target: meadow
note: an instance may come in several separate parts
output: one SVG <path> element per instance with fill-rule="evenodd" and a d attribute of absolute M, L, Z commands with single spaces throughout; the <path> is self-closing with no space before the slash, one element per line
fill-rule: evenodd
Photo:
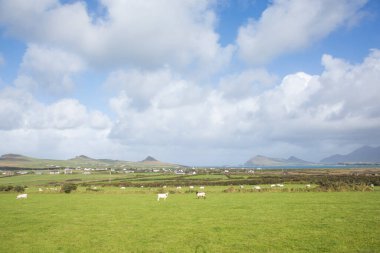
<path fill-rule="evenodd" d="M 26 189 L 30 196 L 25 200 L 15 200 L 16 193 L 0 193 L 1 214 L 0 219 L 0 252 L 228 252 L 380 252 L 380 191 L 365 192 L 245 192 L 223 193 L 221 187 L 206 187 L 207 200 L 196 199 L 195 194 L 182 192 L 170 194 L 166 201 L 157 201 L 155 188 L 128 188 L 124 191 L 116 187 L 105 187 L 99 192 L 87 192 L 83 187 L 70 194 L 46 192 L 37 192 L 35 188 Z"/>
<path fill-rule="evenodd" d="M 319 172 L 313 171 L 294 171 L 285 174 L 280 171 L 268 171 L 255 175 L 245 172 L 239 172 L 224 174 L 213 170 L 193 175 L 177 175 L 173 173 L 112 173 L 103 172 L 86 175 L 79 173 L 65 175 L 31 174 L 0 177 L 0 186 L 24 186 L 29 199 L 16 200 L 17 191 L 0 191 L 0 252 L 169 252 L 354 252 L 380 252 L 380 194 L 378 170 L 362 170 L 345 172 L 333 170 Z M 61 185 L 74 183 L 79 188 L 68 195 L 59 191 Z M 201 185 L 205 185 L 206 199 L 197 199 L 195 193 Z M 169 192 L 169 199 L 157 201 L 158 192 Z M 272 188 L 270 184 L 282 182 L 286 186 Z M 263 188 L 259 191 L 252 189 L 255 184 Z M 194 189 L 190 189 L 188 185 L 194 185 Z M 374 187 L 367 185 L 374 182 Z M 309 188 L 305 184 L 312 184 Z M 176 189 L 181 185 L 183 189 Z"/>

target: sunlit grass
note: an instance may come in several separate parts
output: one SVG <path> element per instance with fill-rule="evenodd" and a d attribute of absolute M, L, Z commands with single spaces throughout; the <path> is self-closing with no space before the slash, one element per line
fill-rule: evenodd
<path fill-rule="evenodd" d="M 170 194 L 166 201 L 157 202 L 154 188 L 148 189 L 131 188 L 122 194 L 116 194 L 120 189 L 113 187 L 105 187 L 104 192 L 90 193 L 80 192 L 69 194 L 44 194 L 30 193 L 27 200 L 16 200 L 13 193 L 0 193 L 0 205 L 3 211 L 0 220 L 0 252 L 197 252 L 263 252 L 376 252 L 380 247 L 380 192 L 306 193 L 223 193 L 209 189 L 207 200 L 197 200 L 194 194 Z M 139 191 L 144 194 L 133 193 L 132 190 Z"/>

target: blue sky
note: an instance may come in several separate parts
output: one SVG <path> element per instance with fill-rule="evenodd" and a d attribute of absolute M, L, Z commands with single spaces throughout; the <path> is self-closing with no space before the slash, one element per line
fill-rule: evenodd
<path fill-rule="evenodd" d="M 285 158 L 293 155 L 306 160 L 317 161 L 331 154 L 348 152 L 363 145 L 379 146 L 380 140 L 380 32 L 380 2 L 375 0 L 300 1 L 286 0 L 261 1 L 255 0 L 144 1 L 120 0 L 79 1 L 40 0 L 31 2 L 20 0 L 10 1 L 0 0 L 0 144 L 0 153 L 14 153 L 47 158 L 66 159 L 81 154 L 99 158 L 110 158 L 137 161 L 150 154 L 160 160 L 190 165 L 242 164 L 251 157 L 258 154 Z"/>

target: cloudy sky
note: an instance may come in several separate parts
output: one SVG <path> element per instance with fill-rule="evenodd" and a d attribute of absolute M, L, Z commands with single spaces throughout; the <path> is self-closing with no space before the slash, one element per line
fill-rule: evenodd
<path fill-rule="evenodd" d="M 242 164 L 252 156 L 259 154 L 286 158 L 293 155 L 306 160 L 317 161 L 331 154 L 349 152 L 363 145 L 380 146 L 380 0 L 318 0 L 314 1 L 292 0 L 149 0 L 145 1 L 129 0 L 0 0 L 0 154 L 15 153 L 42 158 L 67 159 L 82 154 L 97 158 L 109 158 L 136 161 L 151 155 L 160 160 L 190 165 L 209 165 Z"/>

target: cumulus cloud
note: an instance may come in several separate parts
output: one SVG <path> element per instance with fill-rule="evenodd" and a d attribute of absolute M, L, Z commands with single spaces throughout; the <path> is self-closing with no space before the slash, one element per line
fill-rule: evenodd
<path fill-rule="evenodd" d="M 128 101 L 136 110 L 143 110 L 148 107 L 154 105 L 158 107 L 171 107 L 180 106 L 199 101 L 202 95 L 201 92 L 201 88 L 191 81 L 181 78 L 179 74 L 175 74 L 172 70 L 167 67 L 153 71 L 145 71 L 136 69 L 122 70 L 112 72 L 107 79 L 105 83 L 105 86 L 113 90 L 118 90 L 123 92 L 123 96 L 128 97 Z"/>
<path fill-rule="evenodd" d="M 38 102 L 31 94 L 24 90 L 10 87 L 6 87 L 0 91 L 0 118 L 0 130 L 27 129 L 54 129 L 58 130 L 82 128 L 99 129 L 108 129 L 111 125 L 110 119 L 107 116 L 100 112 L 95 110 L 90 110 L 83 105 L 78 101 L 74 99 L 61 99 L 54 103 L 47 105 Z"/>
<path fill-rule="evenodd" d="M 319 40 L 327 36 L 333 31 L 342 26 L 350 24 L 359 17 L 363 16 L 360 10 L 368 0 L 358 0 L 352 1 L 348 0 L 330 1 L 329 0 L 315 1 L 277 0 L 262 13 L 262 15 L 259 20 L 250 19 L 246 25 L 240 27 L 237 39 L 237 43 L 240 57 L 248 63 L 253 64 L 263 64 L 268 62 L 277 56 L 302 49 Z"/>
<path fill-rule="evenodd" d="M 92 110 L 88 108 L 75 99 L 62 99 L 50 104 L 43 104 L 37 101 L 35 97 L 25 90 L 7 86 L 0 90 L 0 137 L 1 143 L 8 145 L 1 145 L 0 149 L 0 153 L 18 153 L 45 158 L 65 159 L 70 158 L 79 154 L 86 154 L 98 157 L 103 157 L 107 153 L 107 157 L 112 157 L 113 154 L 120 154 L 127 149 L 116 143 L 112 143 L 108 137 L 112 123 L 108 116 L 101 112 L 96 110 Z"/>
<path fill-rule="evenodd" d="M 18 87 L 33 91 L 34 90 L 43 90 L 49 93 L 55 94 L 66 93 L 71 90 L 72 90 L 75 84 L 72 77 L 85 69 L 85 65 L 81 59 L 75 55 L 69 53 L 59 49 L 40 46 L 33 44 L 29 45 L 23 58 L 19 72 L 19 75 L 15 81 L 15 85 Z"/>
<path fill-rule="evenodd" d="M 85 58 L 90 63 L 97 66 L 116 66 L 120 65 L 129 66 L 159 67 L 168 64 L 179 69 L 195 64 L 199 66 L 198 71 L 206 68 L 212 71 L 227 64 L 233 51 L 233 46 L 221 47 L 218 42 L 219 36 L 214 30 L 216 19 L 215 14 L 212 9 L 213 1 L 185 1 L 165 0 L 145 2 L 136 1 L 104 0 L 99 2 L 106 10 L 104 15 L 88 14 L 85 2 L 77 2 L 69 4 L 62 4 L 55 0 L 43 0 L 32 3 L 20 0 L 13 1 L 0 1 L 0 24 L 4 25 L 7 32 L 30 43 L 41 44 L 49 44 L 78 54 Z"/>
<path fill-rule="evenodd" d="M 231 99 L 230 90 L 225 88 L 227 80 L 232 83 L 234 79 L 225 78 L 220 80 L 220 85 L 212 89 L 205 89 L 168 74 L 165 82 L 169 85 L 148 93 L 146 107 L 141 111 L 125 89 L 119 95 L 111 99 L 110 103 L 113 110 L 117 113 L 118 117 L 110 133 L 111 138 L 127 145 L 148 146 L 164 146 L 176 153 L 182 147 L 188 146 L 212 153 L 211 150 L 229 150 L 233 153 L 240 149 L 249 147 L 256 150 L 264 150 L 281 156 L 287 154 L 290 147 L 297 150 L 307 158 L 315 159 L 315 154 L 304 154 L 301 149 L 325 148 L 326 143 L 334 143 L 335 147 L 343 144 L 352 147 L 352 143 L 375 144 L 380 141 L 380 135 L 375 133 L 380 127 L 380 109 L 377 102 L 379 98 L 380 62 L 380 52 L 374 49 L 363 62 L 355 65 L 328 55 L 322 56 L 322 63 L 325 69 L 320 75 L 311 75 L 302 72 L 286 75 L 277 86 L 273 86 L 271 75 L 258 71 L 257 80 L 261 80 L 263 88 L 256 92 L 248 92 L 243 96 L 239 95 L 239 99 Z M 162 106 L 158 101 L 166 101 L 189 92 L 195 88 L 200 96 L 196 99 L 185 99 L 173 106 Z M 158 73 L 137 72 L 142 80 L 160 80 Z M 255 78 L 236 78 L 236 85 L 250 86 Z M 168 97 L 166 94 L 168 89 L 172 91 Z M 265 83 L 269 80 L 269 88 Z M 188 87 L 184 89 L 174 87 L 183 87 Z"/>

